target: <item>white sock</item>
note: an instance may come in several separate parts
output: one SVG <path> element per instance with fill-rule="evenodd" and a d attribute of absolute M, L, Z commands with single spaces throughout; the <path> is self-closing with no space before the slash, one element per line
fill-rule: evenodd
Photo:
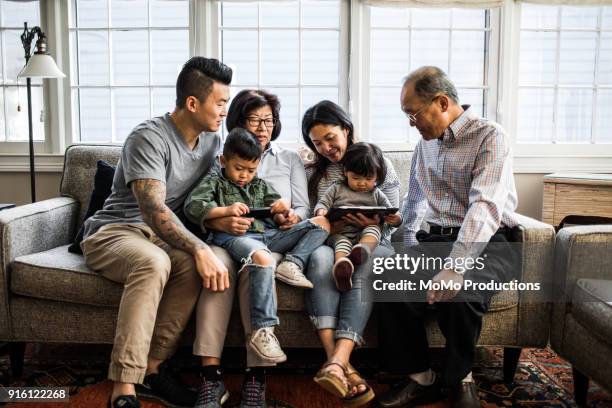
<path fill-rule="evenodd" d="M 472 375 L 472 374 L 471 370 L 462 381 L 463 382 L 474 382 Z"/>
<path fill-rule="evenodd" d="M 434 372 L 430 369 L 427 370 L 423 372 L 410 374 L 409 377 L 420 385 L 426 386 L 430 385 L 434 382 L 436 377 Z"/>

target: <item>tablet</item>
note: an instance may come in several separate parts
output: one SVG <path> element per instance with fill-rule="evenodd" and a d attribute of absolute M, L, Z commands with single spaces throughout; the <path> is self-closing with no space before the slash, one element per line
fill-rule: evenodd
<path fill-rule="evenodd" d="M 382 218 L 383 216 L 394 214 L 399 211 L 399 208 L 394 207 L 386 208 L 388 207 L 365 206 L 342 206 L 338 207 L 333 207 L 329 209 L 326 216 L 330 221 L 334 221 L 339 219 L 348 214 L 354 214 L 361 213 L 366 216 L 373 216 L 377 214 Z"/>
<path fill-rule="evenodd" d="M 250 209 L 249 213 L 243 215 L 243 217 L 250 218 L 261 219 L 272 218 L 271 210 L 270 207 L 256 207 L 254 208 L 250 208 Z"/>

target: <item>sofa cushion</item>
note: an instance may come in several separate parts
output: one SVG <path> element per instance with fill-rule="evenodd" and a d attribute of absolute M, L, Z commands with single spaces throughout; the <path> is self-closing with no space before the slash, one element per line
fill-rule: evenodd
<path fill-rule="evenodd" d="M 612 280 L 594 279 L 579 279 L 575 284 L 571 308 L 573 317 L 597 337 L 606 342 L 612 344 Z"/>
<path fill-rule="evenodd" d="M 122 285 L 111 281 L 92 271 L 86 265 L 82 256 L 68 252 L 68 244 L 54 249 L 38 253 L 17 257 L 11 265 L 11 279 L 10 283 L 12 292 L 21 295 L 30 297 L 99 306 L 118 306 L 120 301 L 123 289 Z"/>

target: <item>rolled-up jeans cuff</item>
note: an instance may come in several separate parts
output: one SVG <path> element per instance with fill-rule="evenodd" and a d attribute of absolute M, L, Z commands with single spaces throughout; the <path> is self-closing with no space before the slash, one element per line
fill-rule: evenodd
<path fill-rule="evenodd" d="M 144 379 L 146 370 L 144 369 L 125 368 L 115 364 L 111 362 L 108 373 L 108 378 L 115 382 L 119 382 L 133 384 L 141 384 Z"/>
<path fill-rule="evenodd" d="M 335 339 L 347 339 L 351 340 L 359 347 L 364 346 L 365 342 L 362 336 L 359 334 L 353 331 L 343 330 L 336 330 L 335 335 Z"/>
<path fill-rule="evenodd" d="M 316 330 L 327 329 L 336 329 L 337 325 L 337 318 L 334 316 L 309 316 L 309 317 Z"/>

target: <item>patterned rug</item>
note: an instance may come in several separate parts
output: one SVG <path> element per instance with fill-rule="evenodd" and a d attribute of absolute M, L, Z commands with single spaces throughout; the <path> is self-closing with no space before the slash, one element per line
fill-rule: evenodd
<path fill-rule="evenodd" d="M 474 371 L 483 407 L 574 407 L 571 366 L 549 349 L 523 349 L 514 384 L 504 384 L 502 380 L 502 349 L 498 348 L 480 349 L 477 365 Z M 105 379 L 106 366 L 111 349 L 107 346 L 46 346 L 28 347 L 24 377 L 16 380 L 7 381 L 8 363 L 6 358 L 0 361 L 0 384 L 15 386 L 69 386 L 71 391 L 70 403 L 31 403 L 9 404 L 8 407 L 27 408 L 104 407 L 111 390 L 111 383 Z M 319 351 L 289 350 L 289 363 L 271 372 L 268 378 L 268 404 L 270 408 L 338 408 L 342 406 L 338 401 L 321 390 L 312 380 L 312 376 L 322 361 Z M 239 350 L 224 357 L 225 380 L 231 396 L 226 407 L 235 408 L 239 403 L 242 377 L 239 373 L 243 354 Z M 376 393 L 387 391 L 388 385 L 375 382 L 376 360 L 373 350 L 360 350 L 356 355 L 355 363 L 368 378 Z M 612 396 L 592 381 L 589 393 L 589 407 L 612 407 Z M 185 352 L 174 360 L 174 364 L 182 368 L 184 381 L 195 385 L 197 381 L 193 359 Z M 160 408 L 159 404 L 144 401 L 143 408 Z M 428 406 L 440 408 L 448 406 L 447 401 Z M 434 363 L 443 357 L 435 355 Z"/>

